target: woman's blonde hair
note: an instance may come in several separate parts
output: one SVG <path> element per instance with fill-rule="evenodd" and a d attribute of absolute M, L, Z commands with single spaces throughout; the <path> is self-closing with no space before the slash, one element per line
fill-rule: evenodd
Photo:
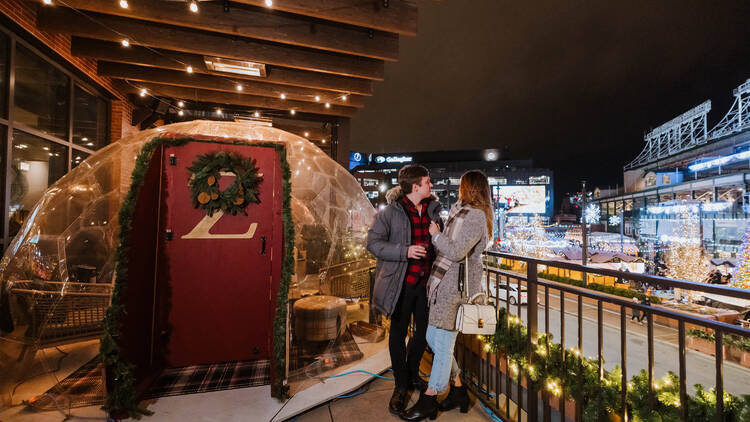
<path fill-rule="evenodd" d="M 477 170 L 470 170 L 463 174 L 460 181 L 459 192 L 459 201 L 473 208 L 481 210 L 485 213 L 486 219 L 488 238 L 492 239 L 493 235 L 493 231 L 492 204 L 489 185 L 487 176 L 481 171 Z"/>

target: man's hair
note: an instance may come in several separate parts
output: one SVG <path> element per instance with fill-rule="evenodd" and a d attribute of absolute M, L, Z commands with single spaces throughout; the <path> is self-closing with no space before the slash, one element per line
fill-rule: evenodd
<path fill-rule="evenodd" d="M 429 171 L 424 166 L 417 164 L 410 164 L 401 168 L 398 173 L 398 182 L 404 195 L 411 193 L 413 184 L 421 185 L 422 178 L 429 176 Z"/>

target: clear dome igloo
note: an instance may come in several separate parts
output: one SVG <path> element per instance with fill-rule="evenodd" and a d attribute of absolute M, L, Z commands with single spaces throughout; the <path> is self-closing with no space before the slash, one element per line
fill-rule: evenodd
<path fill-rule="evenodd" d="M 337 286 L 334 280 L 342 275 L 336 266 L 359 259 L 367 259 L 364 247 L 366 233 L 375 211 L 355 179 L 342 167 L 306 139 L 268 126 L 250 123 L 192 121 L 144 131 L 122 139 L 95 153 L 49 188 L 31 212 L 0 263 L 0 379 L 18 379 L 26 369 L 18 368 L 26 359 L 31 366 L 36 350 L 74 341 L 98 338 L 101 334 L 101 322 L 110 300 L 119 228 L 117 217 L 122 202 L 129 190 L 135 159 L 146 142 L 163 134 L 195 135 L 243 140 L 250 144 L 257 142 L 281 142 L 286 144 L 286 155 L 291 171 L 292 201 L 291 208 L 295 231 L 295 274 L 291 282 L 297 291 L 316 290 L 322 293 L 346 297 L 351 285 Z M 10 390 L 14 387 L 0 382 L 0 403 L 17 403 Z"/>

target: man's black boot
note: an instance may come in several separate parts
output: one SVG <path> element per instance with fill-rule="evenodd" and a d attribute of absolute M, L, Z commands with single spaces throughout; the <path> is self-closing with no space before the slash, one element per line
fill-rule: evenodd
<path fill-rule="evenodd" d="M 408 402 L 408 392 L 407 388 L 401 387 L 396 387 L 390 400 L 389 404 L 389 408 L 390 412 L 396 415 L 399 415 L 404 412 L 405 409 Z"/>
<path fill-rule="evenodd" d="M 426 391 L 427 387 L 428 387 L 428 383 L 419 376 L 417 376 L 411 379 L 411 387 L 415 390 L 422 392 Z"/>
<path fill-rule="evenodd" d="M 401 418 L 406 421 L 421 421 L 429 417 L 432 420 L 436 419 L 438 412 L 437 395 L 426 395 L 423 391 L 420 395 L 419 399 L 415 405 L 401 414 Z"/>
<path fill-rule="evenodd" d="M 459 406 L 461 413 L 467 413 L 469 408 L 470 402 L 466 386 L 455 387 L 457 386 L 451 386 L 449 394 L 443 401 L 439 403 L 439 409 L 442 411 L 449 411 Z"/>

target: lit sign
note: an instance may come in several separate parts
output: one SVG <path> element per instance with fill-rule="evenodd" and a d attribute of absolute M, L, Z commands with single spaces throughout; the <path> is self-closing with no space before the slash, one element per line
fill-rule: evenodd
<path fill-rule="evenodd" d="M 493 200 L 497 201 L 499 208 L 503 208 L 507 214 L 544 214 L 546 211 L 546 194 L 544 186 L 492 186 Z"/>
<path fill-rule="evenodd" d="M 353 161 L 361 162 L 362 161 L 362 157 L 360 153 L 356 152 L 352 154 Z"/>
<path fill-rule="evenodd" d="M 741 160 L 750 159 L 750 150 L 714 159 L 691 165 L 689 167 L 690 170 L 695 172 L 711 168 L 725 165 L 733 161 Z"/>
<path fill-rule="evenodd" d="M 375 162 L 379 164 L 386 163 L 403 163 L 412 162 L 413 158 L 410 156 L 391 156 L 387 157 L 383 156 L 375 156 Z"/>

